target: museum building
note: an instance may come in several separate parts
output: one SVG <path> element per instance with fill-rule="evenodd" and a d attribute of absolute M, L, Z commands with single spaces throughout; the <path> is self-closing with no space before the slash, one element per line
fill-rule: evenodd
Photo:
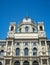
<path fill-rule="evenodd" d="M 18 25 L 16 25 L 16 22 L 10 22 L 9 29 L 7 33 L 7 35 L 5 39 L 6 40 L 0 40 L 0 65 L 50 65 L 50 40 L 48 39 L 47 38 L 44 26 L 44 22 L 38 22 L 37 24 L 33 21 L 35 20 L 30 19 L 32 18 L 26 17 L 22 19 Z"/>

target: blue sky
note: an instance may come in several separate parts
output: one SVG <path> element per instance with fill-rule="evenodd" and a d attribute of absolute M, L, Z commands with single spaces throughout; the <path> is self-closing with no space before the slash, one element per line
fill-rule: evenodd
<path fill-rule="evenodd" d="M 43 21 L 45 26 L 45 30 L 47 35 L 47 38 L 50 38 L 50 0 L 0 0 L 0 39 L 5 39 L 7 34 L 9 25 L 11 21 L 15 21 L 17 25 L 20 21 L 20 20 L 27 16 L 28 16 L 33 19 L 37 24 L 39 20 L 40 21 Z"/>

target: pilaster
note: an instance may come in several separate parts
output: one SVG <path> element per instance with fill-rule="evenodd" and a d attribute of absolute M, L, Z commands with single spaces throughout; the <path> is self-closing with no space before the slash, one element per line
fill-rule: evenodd
<path fill-rule="evenodd" d="M 23 61 L 21 59 L 20 64 L 21 65 L 23 65 Z"/>
<path fill-rule="evenodd" d="M 32 61 L 30 59 L 30 65 L 32 65 Z"/>
<path fill-rule="evenodd" d="M 5 65 L 5 58 L 4 60 L 4 65 Z"/>
<path fill-rule="evenodd" d="M 41 60 L 41 64 L 39 65 L 42 65 L 42 58 Z"/>
<path fill-rule="evenodd" d="M 12 65 L 12 60 L 10 60 L 10 65 Z"/>
<path fill-rule="evenodd" d="M 49 65 L 49 60 L 47 58 L 47 65 Z"/>

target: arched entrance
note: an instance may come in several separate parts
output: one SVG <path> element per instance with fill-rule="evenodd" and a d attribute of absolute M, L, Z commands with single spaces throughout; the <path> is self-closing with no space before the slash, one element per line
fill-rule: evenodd
<path fill-rule="evenodd" d="M 20 65 L 20 62 L 19 61 L 15 61 L 14 64 L 15 65 Z"/>
<path fill-rule="evenodd" d="M 2 62 L 0 62 L 0 65 L 2 65 Z"/>
<path fill-rule="evenodd" d="M 36 61 L 33 61 L 33 64 L 31 65 L 38 65 L 40 64 Z"/>
<path fill-rule="evenodd" d="M 28 61 L 24 61 L 23 65 L 29 65 L 29 62 Z"/>

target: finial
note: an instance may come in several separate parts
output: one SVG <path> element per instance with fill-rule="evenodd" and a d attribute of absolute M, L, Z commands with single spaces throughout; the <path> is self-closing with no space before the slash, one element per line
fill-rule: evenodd
<path fill-rule="evenodd" d="M 27 19 L 25 20 L 28 20 L 29 16 L 24 17 Z"/>

